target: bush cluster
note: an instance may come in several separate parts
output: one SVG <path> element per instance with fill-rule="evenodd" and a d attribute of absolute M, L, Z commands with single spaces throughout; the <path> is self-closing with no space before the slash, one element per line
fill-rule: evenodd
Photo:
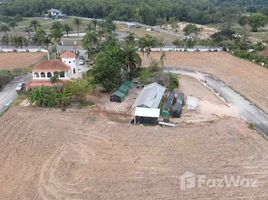
<path fill-rule="evenodd" d="M 0 70 L 0 90 L 14 78 L 13 74 L 9 71 L 7 70 Z"/>

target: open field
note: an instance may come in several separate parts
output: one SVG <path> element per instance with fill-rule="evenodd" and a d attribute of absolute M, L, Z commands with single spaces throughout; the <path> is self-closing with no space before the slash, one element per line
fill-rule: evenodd
<path fill-rule="evenodd" d="M 195 70 L 211 74 L 217 77 L 233 88 L 242 95 L 244 96 L 254 103 L 267 113 L 268 113 L 268 83 L 267 79 L 268 75 L 268 70 L 262 67 L 248 61 L 240 59 L 229 54 L 224 52 L 218 53 L 200 53 L 170 52 L 166 52 L 165 68 L 180 68 L 190 70 Z M 146 57 L 146 55 L 142 55 L 143 61 L 143 66 L 148 66 L 149 60 L 154 59 L 159 59 L 161 54 L 161 53 L 152 52 L 149 58 Z"/>
<path fill-rule="evenodd" d="M 244 122 L 233 118 L 227 118 L 212 122 L 185 125 L 175 128 L 145 127 L 119 123 L 104 114 L 98 114 L 89 110 L 69 110 L 65 112 L 49 109 L 14 107 L 0 119 L 0 174 L 0 189 L 1 199 L 33 199 L 37 200 L 70 199 L 131 199 L 135 200 L 144 199 L 262 199 L 268 199 L 268 170 L 267 165 L 268 145 L 266 141 L 254 131 L 249 129 Z M 231 175 L 257 179 L 257 188 L 212 188 L 204 187 L 181 192 L 179 177 L 187 171 L 197 174 L 205 175 L 209 178 L 220 178 Z"/>
<path fill-rule="evenodd" d="M 49 31 L 50 30 L 53 23 L 54 22 L 58 21 L 63 24 L 68 24 L 71 26 L 72 26 L 74 32 L 76 32 L 76 27 L 73 22 L 73 18 L 71 17 L 64 19 L 57 20 L 49 19 L 45 19 L 41 17 L 34 18 L 28 17 L 30 18 L 24 18 L 23 21 L 19 22 L 17 27 L 14 28 L 19 31 L 25 32 L 25 28 L 30 26 L 30 24 L 31 20 L 36 19 L 40 22 L 42 29 Z M 88 28 L 89 20 L 81 19 L 82 23 L 80 27 L 80 31 L 86 30 L 87 26 Z"/>
<path fill-rule="evenodd" d="M 135 34 L 138 38 L 147 35 L 147 34 L 157 38 L 159 41 L 163 41 L 166 44 L 172 44 L 172 42 L 178 38 L 175 34 L 169 34 L 164 32 L 150 31 L 146 31 L 146 29 L 145 27 L 134 29 L 130 29 L 127 25 L 121 24 L 117 24 L 117 26 L 116 30 L 120 32 L 126 33 L 130 32 Z"/>
<path fill-rule="evenodd" d="M 21 69 L 26 68 L 31 66 L 34 65 L 42 60 L 46 54 L 42 53 L 0 53 L 0 69 L 8 69 L 6 70 Z"/>

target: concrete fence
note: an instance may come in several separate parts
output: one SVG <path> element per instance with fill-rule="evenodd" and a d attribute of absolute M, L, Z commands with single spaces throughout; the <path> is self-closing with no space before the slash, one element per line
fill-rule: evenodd
<path fill-rule="evenodd" d="M 152 48 L 151 51 L 154 52 L 222 52 L 223 50 L 223 48 L 219 47 L 215 47 L 211 48 L 207 47 L 197 48 L 199 47 L 191 48 L 182 48 L 168 47 L 165 47 L 161 48 Z"/>
<path fill-rule="evenodd" d="M 3 53 L 9 53 L 13 52 L 24 53 L 28 52 L 31 53 L 35 53 L 39 52 L 48 53 L 48 50 L 37 47 L 28 47 L 24 48 L 8 47 L 0 47 L 0 52 Z"/>

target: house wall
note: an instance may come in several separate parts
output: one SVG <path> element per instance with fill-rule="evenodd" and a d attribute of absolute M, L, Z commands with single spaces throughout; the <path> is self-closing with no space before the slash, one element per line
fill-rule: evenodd
<path fill-rule="evenodd" d="M 62 62 L 63 62 L 69 66 L 71 68 L 70 73 L 71 76 L 77 73 L 77 67 L 76 58 L 71 58 L 65 59 L 67 58 L 62 58 Z"/>
<path fill-rule="evenodd" d="M 135 119 L 135 123 L 138 124 L 144 124 L 157 125 L 158 123 L 158 118 L 144 117 L 136 116 Z"/>
<path fill-rule="evenodd" d="M 54 76 L 54 72 L 32 72 L 32 76 L 34 80 L 50 80 L 50 78 Z M 59 77 L 60 80 L 68 80 L 72 77 L 70 77 L 70 72 L 64 72 L 65 76 L 66 77 Z M 44 73 L 44 77 L 42 76 Z M 51 73 L 51 77 L 49 76 Z"/>

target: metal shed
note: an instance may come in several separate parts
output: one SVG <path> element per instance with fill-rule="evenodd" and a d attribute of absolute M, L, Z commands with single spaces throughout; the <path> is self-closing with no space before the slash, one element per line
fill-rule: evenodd
<path fill-rule="evenodd" d="M 133 107 L 137 107 L 152 108 L 158 108 L 163 97 L 164 93 L 166 89 L 165 87 L 157 83 L 151 83 L 153 84 L 146 85 L 140 93 L 138 97 L 133 105 Z"/>

